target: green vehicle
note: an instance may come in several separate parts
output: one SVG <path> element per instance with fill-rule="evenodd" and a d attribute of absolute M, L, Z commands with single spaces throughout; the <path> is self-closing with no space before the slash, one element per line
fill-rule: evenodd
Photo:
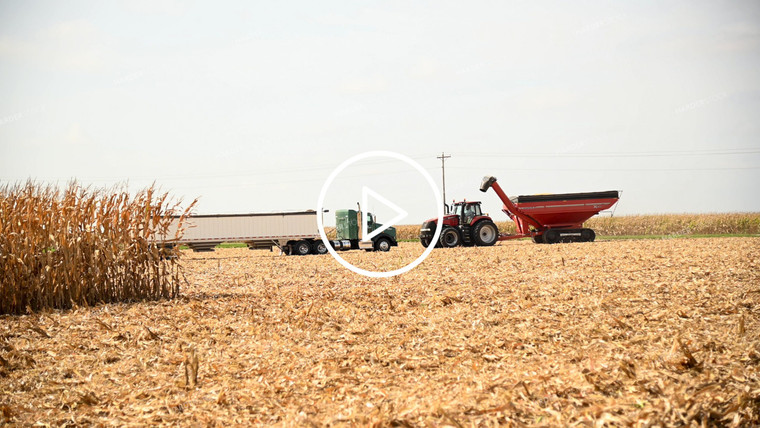
<path fill-rule="evenodd" d="M 377 235 L 372 237 L 370 241 L 361 241 L 362 234 L 361 229 L 363 225 L 363 212 L 351 209 L 336 210 L 336 240 L 330 241 L 333 248 L 337 250 L 363 249 L 367 251 L 389 251 L 392 246 L 397 246 L 396 231 L 395 227 L 388 227 Z M 377 223 L 375 216 L 371 213 L 366 213 L 367 217 L 369 233 L 382 228 L 382 224 Z"/>

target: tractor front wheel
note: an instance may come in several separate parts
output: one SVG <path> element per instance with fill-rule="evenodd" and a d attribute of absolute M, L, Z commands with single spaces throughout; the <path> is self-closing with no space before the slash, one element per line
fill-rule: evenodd
<path fill-rule="evenodd" d="M 420 242 L 422 245 L 423 246 L 427 248 L 429 246 L 430 242 L 430 240 L 426 238 L 420 238 Z"/>
<path fill-rule="evenodd" d="M 493 246 L 498 239 L 498 230 L 496 226 L 493 222 L 485 220 L 480 222 L 474 227 L 473 232 L 473 239 L 477 246 Z"/>
<path fill-rule="evenodd" d="M 459 246 L 461 242 L 461 235 L 458 229 L 449 226 L 444 228 L 441 233 L 439 241 L 442 247 L 447 248 L 451 248 Z"/>

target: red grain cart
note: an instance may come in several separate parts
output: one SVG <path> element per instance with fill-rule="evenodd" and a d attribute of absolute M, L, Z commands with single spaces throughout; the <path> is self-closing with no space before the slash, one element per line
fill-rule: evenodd
<path fill-rule="evenodd" d="M 591 229 L 583 227 L 583 223 L 591 217 L 604 210 L 611 208 L 619 199 L 619 191 L 610 191 L 579 193 L 537 195 L 518 196 L 510 199 L 500 187 L 495 177 L 485 176 L 479 189 L 485 193 L 491 187 L 503 202 L 503 210 L 516 224 L 517 234 L 513 235 L 501 234 L 497 240 L 503 240 L 530 237 L 537 243 L 580 242 L 593 242 L 597 234 Z"/>

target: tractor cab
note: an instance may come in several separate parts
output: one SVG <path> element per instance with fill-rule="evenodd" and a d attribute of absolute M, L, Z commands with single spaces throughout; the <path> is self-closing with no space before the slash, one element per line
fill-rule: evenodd
<path fill-rule="evenodd" d="M 482 216 L 482 211 L 480 206 L 481 202 L 477 201 L 463 201 L 461 202 L 457 202 L 453 204 L 452 214 L 457 216 L 459 219 L 459 223 L 465 225 L 470 225 L 475 218 Z"/>

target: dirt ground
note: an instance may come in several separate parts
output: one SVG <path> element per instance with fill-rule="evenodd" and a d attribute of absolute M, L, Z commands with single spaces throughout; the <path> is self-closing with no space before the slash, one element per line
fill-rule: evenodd
<path fill-rule="evenodd" d="M 719 238 L 595 242 L 588 244 L 537 245 L 527 242 L 506 242 L 490 248 L 436 249 L 426 261 L 407 274 L 389 279 L 372 279 L 353 274 L 328 256 L 283 256 L 265 251 L 225 249 L 210 253 L 186 253 L 183 262 L 187 281 L 179 299 L 0 317 L 0 421 L 14 425 L 321 425 L 466 426 L 520 425 L 747 426 L 760 424 L 760 238 Z M 421 251 L 418 243 L 404 243 L 387 254 L 354 252 L 344 257 L 367 266 L 394 264 L 404 255 Z"/>

